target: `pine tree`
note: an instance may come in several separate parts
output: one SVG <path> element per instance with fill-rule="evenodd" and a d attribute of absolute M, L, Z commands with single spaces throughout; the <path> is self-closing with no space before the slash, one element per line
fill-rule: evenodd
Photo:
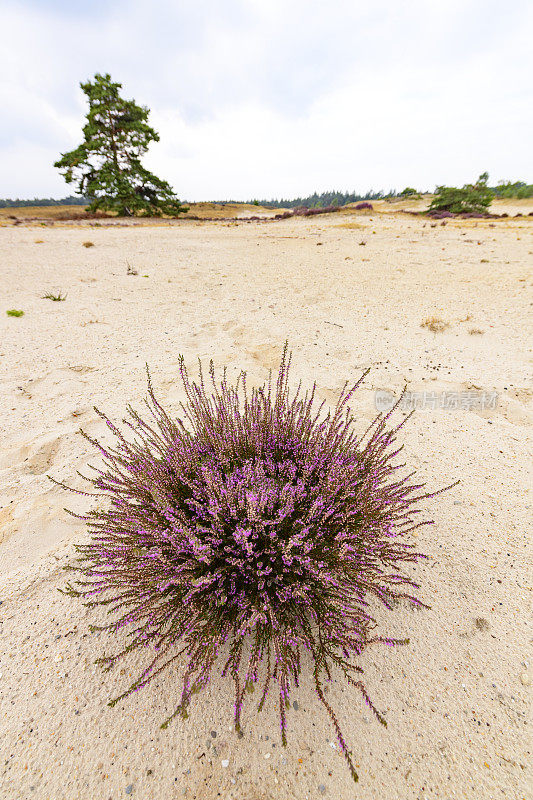
<path fill-rule="evenodd" d="M 112 81 L 109 74 L 102 75 L 97 73 L 93 80 L 79 85 L 88 99 L 89 107 L 83 132 L 84 140 L 76 149 L 63 154 L 54 164 L 62 173 L 68 183 L 77 182 L 77 191 L 90 199 L 89 211 L 111 211 L 123 216 L 141 215 L 158 216 L 162 214 L 174 215 L 189 210 L 182 205 L 167 182 L 160 179 L 144 168 L 141 161 L 152 141 L 159 141 L 159 134 L 148 124 L 149 108 L 137 105 L 133 100 L 125 100 L 118 94 L 123 84 Z"/>
<path fill-rule="evenodd" d="M 429 207 L 429 211 L 448 211 L 452 213 L 486 213 L 494 197 L 494 193 L 487 185 L 488 177 L 488 173 L 485 172 L 480 175 L 475 184 L 465 184 L 462 188 L 441 186 L 436 186 L 436 194 Z"/>

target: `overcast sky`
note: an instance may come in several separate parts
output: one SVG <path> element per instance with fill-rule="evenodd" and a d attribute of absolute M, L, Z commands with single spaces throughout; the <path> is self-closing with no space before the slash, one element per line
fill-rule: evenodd
<path fill-rule="evenodd" d="M 504 178 L 533 180 L 532 134 L 533 128 L 533 2 L 525 0 L 252 0 L 0 0 L 0 197 L 64 196 L 73 192 L 52 165 L 57 156 L 79 144 L 86 106 L 79 82 L 106 71 L 123 84 L 123 95 L 151 108 L 151 122 L 162 138 L 149 150 L 145 165 L 171 183 L 180 197 L 188 200 L 292 197 L 330 189 L 365 191 L 413 186 L 428 190 L 441 183 L 462 184 L 489 170 L 491 183 Z"/>

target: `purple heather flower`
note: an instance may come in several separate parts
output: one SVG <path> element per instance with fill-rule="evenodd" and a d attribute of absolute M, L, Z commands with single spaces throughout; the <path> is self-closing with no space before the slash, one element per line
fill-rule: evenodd
<path fill-rule="evenodd" d="M 148 664 L 136 681 L 112 705 L 145 685 L 164 668 L 181 669 L 182 697 L 163 727 L 179 712 L 185 717 L 192 695 L 206 685 L 224 647 L 228 655 L 221 674 L 229 674 L 235 683 L 234 721 L 239 732 L 246 691 L 262 681 L 261 709 L 272 687 L 277 686 L 282 740 L 286 744 L 286 715 L 291 687 L 298 684 L 302 649 L 312 654 L 315 691 L 328 712 L 354 780 L 358 778 L 335 715 L 324 695 L 323 684 L 336 668 L 361 694 L 378 719 L 385 723 L 354 674 L 363 670 L 352 662 L 370 643 L 403 644 L 407 641 L 370 635 L 375 626 L 369 603 L 373 596 L 390 608 L 399 597 L 423 606 L 411 593 L 418 586 L 398 568 L 420 558 L 407 534 L 420 526 L 418 502 L 431 496 L 397 472 L 395 438 L 400 425 L 389 427 L 389 416 L 378 416 L 363 436 L 357 437 L 348 403 L 359 383 L 344 388 L 335 409 L 326 414 L 315 408 L 315 388 L 302 397 L 300 387 L 291 395 L 288 381 L 290 362 L 286 344 L 274 390 L 271 383 L 248 392 L 245 372 L 230 386 L 225 373 L 219 382 L 210 363 L 211 391 L 206 390 L 201 369 L 199 383 L 191 381 L 180 356 L 180 372 L 186 395 L 181 417 L 173 420 L 157 401 L 148 378 L 149 405 L 154 421 L 147 423 L 129 407 L 128 425 L 138 436 L 132 443 L 99 411 L 118 441 L 112 449 L 90 439 L 106 460 L 90 483 L 109 500 L 107 510 L 88 513 L 89 543 L 78 546 L 79 559 L 73 568 L 84 577 L 66 592 L 109 607 L 115 618 L 97 629 L 113 633 L 125 627 L 129 645 L 119 653 L 99 660 L 108 668 L 139 647 L 148 652 Z"/>

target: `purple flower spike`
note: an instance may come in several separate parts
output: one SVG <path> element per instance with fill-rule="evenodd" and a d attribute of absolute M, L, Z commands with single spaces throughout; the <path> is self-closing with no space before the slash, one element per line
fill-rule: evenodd
<path fill-rule="evenodd" d="M 354 781 L 358 777 L 336 717 L 325 696 L 324 685 L 336 668 L 360 693 L 379 721 L 386 724 L 355 675 L 363 670 L 353 662 L 370 643 L 404 644 L 408 641 L 371 635 L 376 626 L 369 601 L 374 597 L 390 609 L 398 598 L 423 606 L 412 593 L 418 586 L 399 570 L 402 562 L 415 562 L 424 555 L 415 552 L 407 534 L 420 526 L 418 502 L 434 495 L 398 475 L 396 433 L 405 420 L 393 428 L 380 414 L 360 439 L 356 436 L 348 403 L 359 383 L 344 388 L 335 409 L 326 415 L 314 408 L 315 386 L 302 397 L 299 388 L 291 395 L 288 381 L 290 362 L 286 343 L 276 383 L 247 391 L 245 372 L 230 386 L 225 373 L 218 382 L 210 362 L 211 391 L 206 390 L 200 364 L 200 382 L 191 381 L 180 356 L 180 372 L 186 395 L 181 418 L 173 420 L 157 401 L 148 376 L 150 425 L 129 407 L 128 427 L 137 435 L 132 443 L 99 411 L 118 441 L 112 449 L 90 439 L 105 459 L 89 482 L 109 500 L 107 508 L 85 515 L 91 539 L 77 548 L 79 558 L 69 568 L 83 575 L 65 593 L 85 599 L 88 605 L 107 605 L 112 621 L 93 629 L 112 633 L 124 628 L 128 642 L 124 650 L 99 660 L 108 670 L 137 648 L 147 653 L 147 664 L 135 682 L 109 705 L 140 689 L 166 668 L 180 669 L 181 698 L 163 728 L 178 714 L 187 718 L 191 696 L 207 685 L 214 667 L 222 658 L 222 675 L 229 675 L 235 683 L 234 722 L 239 733 L 244 702 L 256 683 L 261 682 L 259 710 L 273 687 L 277 687 L 282 741 L 285 745 L 290 689 L 299 683 L 302 651 L 311 654 L 315 692 L 329 714 Z"/>

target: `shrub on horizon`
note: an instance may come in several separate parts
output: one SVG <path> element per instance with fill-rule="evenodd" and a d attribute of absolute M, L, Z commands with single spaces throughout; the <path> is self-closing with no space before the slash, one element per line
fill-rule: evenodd
<path fill-rule="evenodd" d="M 523 181 L 518 181 L 514 182 L 508 181 L 499 181 L 497 187 L 493 188 L 497 197 L 507 198 L 526 199 L 533 197 L 533 185 L 527 184 Z"/>
<path fill-rule="evenodd" d="M 432 201 L 428 210 L 430 214 L 435 211 L 442 212 L 446 211 L 455 214 L 467 213 L 482 214 L 487 214 L 487 210 L 494 198 L 494 193 L 487 185 L 488 173 L 484 172 L 478 179 L 475 184 L 466 184 L 462 188 L 441 186 L 436 187 L 436 194 Z"/>
<path fill-rule="evenodd" d="M 420 199 L 421 195 L 418 190 L 412 187 L 406 187 L 400 192 L 399 197 L 403 199 Z"/>
<path fill-rule="evenodd" d="M 355 435 L 349 401 L 365 375 L 350 388 L 346 383 L 334 410 L 326 414 L 314 405 L 316 385 L 302 397 L 301 383 L 291 397 L 288 380 L 291 358 L 285 345 L 275 387 L 269 382 L 249 392 L 244 371 L 232 386 L 224 373 L 219 381 L 210 361 L 211 391 L 206 390 L 200 364 L 199 384 L 190 380 L 181 355 L 180 372 L 186 396 L 181 418 L 172 419 L 156 399 L 148 374 L 150 424 L 129 406 L 126 423 L 136 436 L 132 443 L 98 410 L 117 440 L 114 449 L 85 436 L 104 456 L 104 463 L 88 481 L 110 501 L 106 510 L 93 510 L 85 517 L 91 538 L 77 547 L 78 559 L 67 567 L 82 574 L 62 591 L 83 599 L 88 606 L 106 605 L 113 620 L 91 629 L 113 634 L 124 628 L 127 644 L 114 654 L 98 660 L 107 670 L 137 649 L 148 655 L 137 679 L 109 705 L 113 705 L 147 684 L 166 668 L 181 666 L 181 698 L 162 727 L 178 714 L 187 717 L 191 696 L 205 687 L 220 656 L 222 673 L 235 681 L 234 725 L 239 734 L 245 696 L 260 683 L 259 711 L 274 685 L 277 689 L 282 744 L 286 744 L 286 718 L 291 688 L 298 685 L 305 651 L 311 659 L 313 689 L 329 715 L 353 779 L 358 780 L 352 757 L 323 689 L 336 669 L 360 694 L 382 725 L 385 721 L 372 702 L 357 674 L 364 671 L 354 661 L 370 643 L 405 644 L 409 641 L 376 635 L 370 600 L 377 599 L 389 609 L 400 599 L 423 606 L 413 593 L 418 586 L 400 567 L 426 557 L 416 551 L 407 534 L 431 521 L 419 521 L 419 501 L 435 496 L 398 472 L 396 434 L 407 418 L 390 428 L 387 416 L 378 415 L 362 436 Z"/>

